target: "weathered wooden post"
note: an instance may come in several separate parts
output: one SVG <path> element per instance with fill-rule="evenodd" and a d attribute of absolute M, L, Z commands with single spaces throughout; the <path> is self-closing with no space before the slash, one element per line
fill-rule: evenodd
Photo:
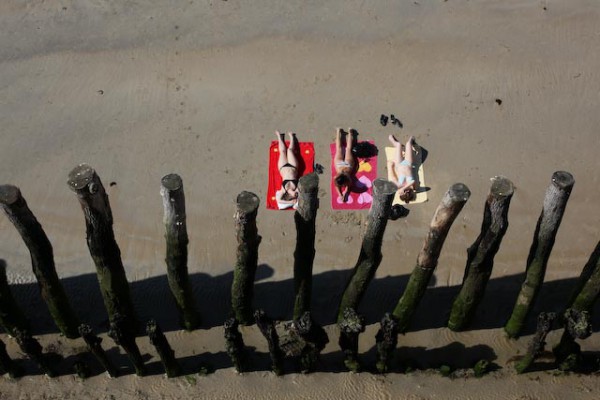
<path fill-rule="evenodd" d="M 16 329 L 23 331 L 29 331 L 30 327 L 29 322 L 14 298 L 10 289 L 7 278 L 6 267 L 6 262 L 0 258 L 0 324 L 8 334 L 14 337 Z"/>
<path fill-rule="evenodd" d="M 34 361 L 43 372 L 49 377 L 54 377 L 58 375 L 54 368 L 42 351 L 42 347 L 36 339 L 32 337 L 30 333 L 26 330 L 14 329 L 14 336 L 20 348 L 30 359 Z"/>
<path fill-rule="evenodd" d="M 182 325 L 186 330 L 190 331 L 200 326 L 200 317 L 197 311 L 188 274 L 188 254 L 187 247 L 189 242 L 187 234 L 185 200 L 182 178 L 176 174 L 169 174 L 162 178 L 160 192 L 163 200 L 164 214 L 163 220 L 166 230 L 165 236 L 166 242 L 166 254 L 167 274 L 169 285 L 182 319 Z"/>
<path fill-rule="evenodd" d="M 121 258 L 120 250 L 116 242 L 112 226 L 113 220 L 108 197 L 100 179 L 93 168 L 86 164 L 80 164 L 69 173 L 68 185 L 76 193 L 84 214 L 86 223 L 86 231 L 88 248 L 95 264 L 101 293 L 111 322 L 115 321 L 115 315 L 119 314 L 122 321 L 118 323 L 127 325 L 120 328 L 134 332 L 138 331 L 139 325 L 136 319 L 128 282 L 125 273 Z"/>
<path fill-rule="evenodd" d="M 7 372 L 12 379 L 17 378 L 22 376 L 24 371 L 20 366 L 11 359 L 6 350 L 6 346 L 4 342 L 0 339 L 0 371 Z"/>
<path fill-rule="evenodd" d="M 284 354 L 289 357 L 299 357 L 300 364 L 302 373 L 308 373 L 313 371 L 316 363 L 318 361 L 320 353 L 329 341 L 327 334 L 323 328 L 312 320 L 311 313 L 307 311 L 299 318 L 286 323 L 284 327 L 284 333 L 281 338 L 280 346 Z"/>
<path fill-rule="evenodd" d="M 247 355 L 242 335 L 241 334 L 238 329 L 239 325 L 238 321 L 233 317 L 226 319 L 224 326 L 224 333 L 226 349 L 227 354 L 229 355 L 235 369 L 239 373 L 244 372 L 248 361 Z"/>
<path fill-rule="evenodd" d="M 115 343 L 123 348 L 128 356 L 134 367 L 136 375 L 141 376 L 146 375 L 146 369 L 139 349 L 135 341 L 135 333 L 131 328 L 131 323 L 127 321 L 124 317 L 117 313 L 116 313 L 110 321 L 110 327 L 108 333 L 109 337 L 113 339 Z"/>
<path fill-rule="evenodd" d="M 516 338 L 520 335 L 528 315 L 533 307 L 544 279 L 547 263 L 554 244 L 555 238 L 559 227 L 572 189 L 575 182 L 573 177 L 570 173 L 563 171 L 557 171 L 553 175 L 545 196 L 542 211 L 537 223 L 534 239 L 530 249 L 526 267 L 526 277 L 517 298 L 512 314 L 504 328 L 509 337 Z"/>
<path fill-rule="evenodd" d="M 343 293 L 338 310 L 337 320 L 338 324 L 344 319 L 344 312 L 348 307 L 357 311 L 360 302 L 382 259 L 381 249 L 383 237 L 389 216 L 394 195 L 397 190 L 397 186 L 393 183 L 389 181 L 381 179 L 376 179 L 373 184 L 373 202 L 367 217 L 366 230 L 362 243 L 360 254 L 351 276 Z"/>
<path fill-rule="evenodd" d="M 399 331 L 397 322 L 390 312 L 385 314 L 380 323 L 380 328 L 376 335 L 376 340 L 377 356 L 376 367 L 379 373 L 384 373 L 388 372 L 392 357 L 397 345 Z"/>
<path fill-rule="evenodd" d="M 559 344 L 553 348 L 553 352 L 556 358 L 559 370 L 564 371 L 575 371 L 581 363 L 581 350 L 580 346 L 574 339 L 584 339 L 590 336 L 592 332 L 591 317 L 589 311 L 580 311 L 573 308 L 568 308 L 564 314 L 565 328 Z"/>
<path fill-rule="evenodd" d="M 81 324 L 78 329 L 80 335 L 81 335 L 85 342 L 89 351 L 93 354 L 107 372 L 109 376 L 113 378 L 118 377 L 119 373 L 118 370 L 110 360 L 101 345 L 102 339 L 95 335 L 92 330 L 90 326 L 86 324 Z"/>
<path fill-rule="evenodd" d="M 318 189 L 319 179 L 317 173 L 312 173 L 299 179 L 298 190 L 298 208 L 294 216 L 297 235 L 296 242 L 296 247 L 294 253 L 294 271 L 295 299 L 293 317 L 295 319 L 299 318 L 305 312 L 310 310 L 312 282 L 312 273 L 315 250 L 314 246 L 316 230 L 315 224 L 318 206 L 319 206 L 318 195 Z"/>
<path fill-rule="evenodd" d="M 508 214 L 510 202 L 514 191 L 513 183 L 506 178 L 498 176 L 492 179 L 492 185 L 484 206 L 484 215 L 480 234 L 467 251 L 468 256 L 461 290 L 454 301 L 448 323 L 448 328 L 455 331 L 459 331 L 465 328 L 471 321 L 477 307 L 483 296 L 492 271 L 494 258 L 500 246 L 503 237 L 508 227 Z"/>
<path fill-rule="evenodd" d="M 260 200 L 254 193 L 243 191 L 238 195 L 236 212 L 234 216 L 236 227 L 236 235 L 238 244 L 237 249 L 237 260 L 235 265 L 231 295 L 232 306 L 232 310 L 238 323 L 244 325 L 250 325 L 254 322 L 253 313 L 253 302 L 254 282 L 258 258 L 258 249 L 261 239 L 257 232 L 256 218 Z"/>
<path fill-rule="evenodd" d="M 439 256 L 449 230 L 452 224 L 471 194 L 467 186 L 461 183 L 456 183 L 449 188 L 435 212 L 430 225 L 430 229 L 421 251 L 418 256 L 416 265 L 410 277 L 406 288 L 392 314 L 397 320 L 398 332 L 402 333 L 406 332 L 420 301 L 424 294 L 431 277 L 437 265 Z"/>
<path fill-rule="evenodd" d="M 147 322 L 146 330 L 151 343 L 156 349 L 158 353 L 165 370 L 167 377 L 171 378 L 181 375 L 181 368 L 175 357 L 175 353 L 170 346 L 165 336 L 155 320 L 151 320 Z"/>
<path fill-rule="evenodd" d="M 340 335 L 338 343 L 345 357 L 344 364 L 351 372 L 359 372 L 361 368 L 358 358 L 358 354 L 359 334 L 365 331 L 365 325 L 363 316 L 359 315 L 353 308 L 347 308 L 344 312 L 344 317 L 338 325 L 340 331 Z"/>
<path fill-rule="evenodd" d="M 592 313 L 593 307 L 600 294 L 600 243 L 599 241 L 583 269 L 573 294 L 566 306 L 566 308 L 572 308 L 578 311 L 586 311 Z"/>
<path fill-rule="evenodd" d="M 257 326 L 267 341 L 270 355 L 272 362 L 272 371 L 278 376 L 283 375 L 283 361 L 284 355 L 279 345 L 279 337 L 275 327 L 274 321 L 266 315 L 264 311 L 259 309 L 255 311 L 254 315 Z"/>
<path fill-rule="evenodd" d="M 42 227 L 28 206 L 18 187 L 10 185 L 0 185 L 0 205 L 23 239 L 30 253 L 33 272 L 37 280 L 41 295 L 48 307 L 51 316 L 62 334 L 69 338 L 79 337 L 77 329 L 79 320 L 71 306 L 57 274 L 54 261 L 52 245 Z"/>
<path fill-rule="evenodd" d="M 538 317 L 536 332 L 531 341 L 528 347 L 527 353 L 525 355 L 519 362 L 515 364 L 515 369 L 518 374 L 526 372 L 530 367 L 538 356 L 541 354 L 544 349 L 546 336 L 552 328 L 556 315 L 555 313 L 549 313 L 541 312 Z"/>

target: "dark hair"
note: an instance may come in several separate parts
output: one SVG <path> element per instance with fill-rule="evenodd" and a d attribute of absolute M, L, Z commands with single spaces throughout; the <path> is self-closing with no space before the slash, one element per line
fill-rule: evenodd
<path fill-rule="evenodd" d="M 287 201 L 293 200 L 297 198 L 297 192 L 294 196 L 289 193 L 290 192 L 285 191 L 282 195 L 281 198 L 282 200 Z"/>
<path fill-rule="evenodd" d="M 416 198 L 416 191 L 413 189 L 407 189 L 404 194 L 403 196 L 400 196 L 401 200 L 405 201 L 406 202 L 414 201 Z"/>
<path fill-rule="evenodd" d="M 348 177 L 346 175 L 342 174 L 341 174 L 337 176 L 336 176 L 334 180 L 336 185 L 339 186 L 341 186 L 347 184 L 349 181 Z"/>

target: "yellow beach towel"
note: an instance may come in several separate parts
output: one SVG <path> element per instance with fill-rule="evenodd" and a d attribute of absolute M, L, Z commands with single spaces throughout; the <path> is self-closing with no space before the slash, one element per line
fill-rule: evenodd
<path fill-rule="evenodd" d="M 417 145 L 414 145 L 413 152 L 414 150 L 413 159 L 414 168 L 418 169 L 418 178 L 417 180 L 418 188 L 416 191 L 416 199 L 410 202 L 410 204 L 422 203 L 428 200 L 427 194 L 427 190 L 424 177 L 424 171 L 422 161 L 422 154 L 421 147 Z M 393 160 L 395 151 L 394 147 L 385 147 L 386 160 Z M 408 204 L 400 199 L 397 192 L 392 203 L 394 205 L 396 204 L 405 205 Z"/>

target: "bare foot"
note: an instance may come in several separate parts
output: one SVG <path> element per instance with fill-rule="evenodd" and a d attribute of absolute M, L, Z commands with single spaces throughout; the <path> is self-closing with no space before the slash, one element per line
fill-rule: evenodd
<path fill-rule="evenodd" d="M 277 135 L 278 140 L 284 141 L 285 139 L 285 134 L 280 132 L 281 131 L 276 130 L 275 133 L 276 137 Z"/>
<path fill-rule="evenodd" d="M 395 137 L 395 136 L 390 134 L 388 137 L 389 140 L 394 147 L 402 146 L 401 145 L 401 144 Z"/>
<path fill-rule="evenodd" d="M 348 133 L 352 135 L 355 139 L 356 137 L 357 139 L 358 133 L 354 128 L 348 128 Z"/>

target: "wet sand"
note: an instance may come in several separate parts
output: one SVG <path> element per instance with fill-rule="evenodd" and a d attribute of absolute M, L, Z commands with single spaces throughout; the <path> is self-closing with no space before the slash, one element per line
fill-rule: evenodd
<path fill-rule="evenodd" d="M 599 7 L 592 1 L 452 1 L 367 4 L 359 1 L 290 4 L 264 0 L 247 4 L 234 1 L 198 1 L 167 5 L 158 1 L 124 5 L 115 1 L 38 1 L 25 4 L 10 0 L 0 4 L 0 127 L 0 181 L 18 185 L 53 244 L 57 269 L 80 317 L 100 332 L 106 332 L 106 318 L 85 239 L 85 224 L 77 199 L 67 186 L 67 173 L 81 161 L 94 166 L 107 188 L 114 217 L 114 228 L 140 319 L 156 318 L 191 371 L 198 362 L 210 362 L 220 369 L 192 384 L 183 378 L 167 381 L 156 364 L 155 375 L 141 379 L 128 375 L 112 381 L 101 374 L 82 384 L 71 374 L 52 380 L 33 375 L 16 382 L 0 380 L 0 398 L 81 398 L 161 398 L 177 397 L 238 398 L 251 394 L 263 398 L 323 397 L 492 398 L 593 398 L 600 387 L 593 376 L 556 376 L 544 371 L 516 377 L 509 360 L 526 348 L 528 336 L 516 342 L 503 339 L 501 329 L 515 302 L 545 191 L 555 170 L 571 171 L 576 181 L 547 269 L 546 282 L 535 312 L 561 307 L 597 241 L 598 209 L 597 105 L 600 97 Z M 296 131 L 300 140 L 314 141 L 317 163 L 329 165 L 328 147 L 337 126 L 357 128 L 361 140 L 373 139 L 381 151 L 390 132 L 404 138 L 412 134 L 429 153 L 424 165 L 430 202 L 411 206 L 408 217 L 388 224 L 383 243 L 383 261 L 361 307 L 370 327 L 361 339 L 361 350 L 371 359 L 377 320 L 397 302 L 414 265 L 435 208 L 450 185 L 463 181 L 473 193 L 448 235 L 436 272 L 411 330 L 399 343 L 431 367 L 444 358 L 490 356 L 501 369 L 484 379 L 448 379 L 426 372 L 381 376 L 342 373 L 334 315 L 346 278 L 357 259 L 367 211 L 335 212 L 329 208 L 329 176 L 322 175 L 317 230 L 313 305 L 316 319 L 327 327 L 331 340 L 318 373 L 307 376 L 291 374 L 279 379 L 262 370 L 237 376 L 226 359 L 220 326 L 227 314 L 235 250 L 233 215 L 235 196 L 246 189 L 262 197 L 257 224 L 261 237 L 255 304 L 284 320 L 292 314 L 294 228 L 292 213 L 267 211 L 264 205 L 267 182 L 268 145 L 275 129 Z M 508 176 L 516 186 L 509 214 L 510 227 L 497 254 L 491 284 L 471 330 L 457 335 L 444 328 L 450 304 L 462 280 L 467 248 L 477 238 L 491 176 Z M 178 331 L 177 316 L 166 284 L 160 177 L 173 172 L 181 174 L 185 186 L 190 242 L 189 267 L 204 325 L 192 334 Z M 34 335 L 51 348 L 61 341 L 60 354 L 73 355 L 83 344 L 59 338 L 39 296 L 25 245 L 7 218 L 0 216 L 0 258 L 5 259 L 15 296 L 34 321 Z M 244 331 L 266 367 L 266 347 L 253 327 Z M 379 125 L 381 113 L 397 115 L 405 128 Z M 598 351 L 597 332 L 583 344 L 587 351 Z M 145 338 L 139 340 L 154 365 L 158 359 Z M 13 341 L 2 334 L 12 356 L 22 358 Z M 385 159 L 378 157 L 379 176 L 385 177 Z M 463 352 L 454 342 L 476 350 Z"/>

